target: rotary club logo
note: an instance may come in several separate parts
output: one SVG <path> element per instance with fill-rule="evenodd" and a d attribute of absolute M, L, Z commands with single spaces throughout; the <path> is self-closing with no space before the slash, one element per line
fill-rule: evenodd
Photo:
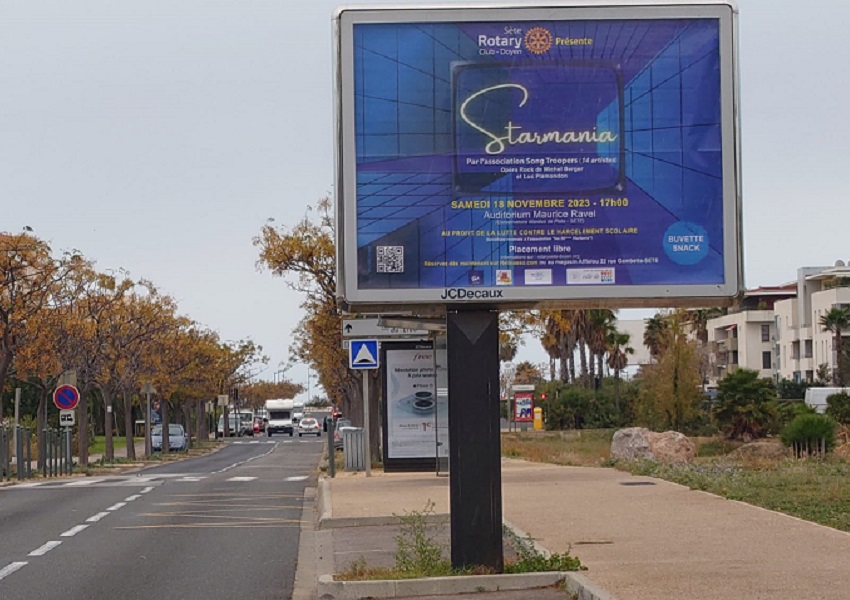
<path fill-rule="evenodd" d="M 524 37 L 524 43 L 526 48 L 531 52 L 538 55 L 549 51 L 553 43 L 553 36 L 548 30 L 542 27 L 533 27 L 527 31 Z"/>

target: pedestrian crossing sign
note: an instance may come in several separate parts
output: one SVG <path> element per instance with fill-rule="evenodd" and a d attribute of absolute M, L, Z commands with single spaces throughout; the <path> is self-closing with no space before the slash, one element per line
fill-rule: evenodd
<path fill-rule="evenodd" d="M 379 365 L 378 356 L 378 340 L 351 340 L 349 347 L 349 367 L 352 369 L 377 369 Z"/>

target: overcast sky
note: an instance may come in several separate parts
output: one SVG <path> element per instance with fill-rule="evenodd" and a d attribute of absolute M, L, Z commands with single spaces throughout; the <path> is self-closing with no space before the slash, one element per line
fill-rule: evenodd
<path fill-rule="evenodd" d="M 146 277 L 177 299 L 181 312 L 219 332 L 224 340 L 250 338 L 262 345 L 272 361 L 263 377 L 269 379 L 288 357 L 289 340 L 300 315 L 300 298 L 267 272 L 258 272 L 252 239 L 268 218 L 290 225 L 304 215 L 306 205 L 333 191 L 331 18 L 337 1 L 153 0 L 0 1 L 0 231 L 18 232 L 26 225 L 58 250 L 78 249 L 102 270 L 125 268 L 133 277 Z M 811 0 L 804 4 L 782 0 L 740 0 L 740 69 L 742 108 L 744 251 L 746 286 L 775 285 L 794 279 L 797 267 L 850 259 L 850 204 L 844 195 L 850 121 L 847 117 L 850 3 L 845 0 Z M 545 360 L 536 343 L 524 350 L 519 359 Z M 299 365 L 288 374 L 293 380 L 307 384 L 306 369 Z"/>

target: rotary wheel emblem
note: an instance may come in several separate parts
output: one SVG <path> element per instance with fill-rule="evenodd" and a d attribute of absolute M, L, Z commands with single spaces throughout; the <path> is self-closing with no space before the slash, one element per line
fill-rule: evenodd
<path fill-rule="evenodd" d="M 540 27 L 534 27 L 527 31 L 524 38 L 524 42 L 527 49 L 534 54 L 541 54 L 546 52 L 551 48 L 553 40 L 551 33 L 547 29 Z"/>

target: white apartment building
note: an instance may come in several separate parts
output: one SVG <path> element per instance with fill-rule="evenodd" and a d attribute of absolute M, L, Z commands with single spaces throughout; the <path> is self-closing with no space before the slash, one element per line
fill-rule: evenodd
<path fill-rule="evenodd" d="M 839 260 L 834 267 L 806 267 L 798 270 L 797 297 L 780 302 L 775 306 L 776 352 L 777 361 L 776 380 L 786 379 L 813 383 L 819 365 L 827 365 L 830 376 L 838 362 L 833 347 L 834 337 L 831 332 L 823 330 L 819 320 L 834 307 L 850 308 L 850 269 Z"/>
<path fill-rule="evenodd" d="M 806 267 L 798 269 L 797 281 L 777 287 L 764 287 L 746 292 L 740 304 L 725 315 L 708 321 L 708 334 L 711 368 L 709 382 L 713 384 L 740 367 L 755 370 L 763 377 L 779 380 L 814 382 L 819 365 L 826 364 L 830 375 L 837 362 L 833 347 L 833 335 L 819 325 L 820 318 L 835 306 L 850 308 L 850 268 L 839 260 L 834 267 Z"/>
<path fill-rule="evenodd" d="M 740 368 L 744 368 L 758 371 L 761 377 L 774 378 L 776 366 L 775 355 L 775 306 L 795 296 L 797 286 L 790 284 L 785 286 L 757 288 L 746 292 L 738 306 L 729 309 L 728 314 L 709 320 L 707 324 L 709 355 L 709 385 L 714 385 L 728 374 Z"/>

